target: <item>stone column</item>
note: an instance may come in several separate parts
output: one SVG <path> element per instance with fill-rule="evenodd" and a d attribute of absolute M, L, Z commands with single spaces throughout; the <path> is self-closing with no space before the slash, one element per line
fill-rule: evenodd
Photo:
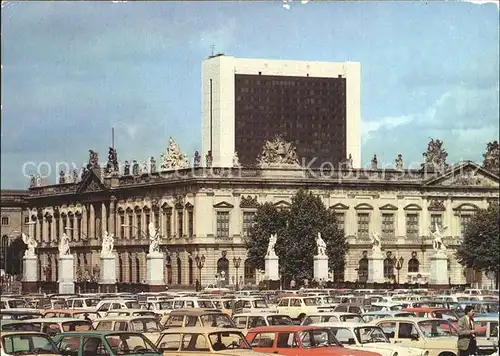
<path fill-rule="evenodd" d="M 91 239 L 96 238 L 95 225 L 95 211 L 94 207 L 92 203 L 90 203 L 89 206 L 90 213 L 89 220 L 90 218 L 89 233 L 89 238 Z"/>
<path fill-rule="evenodd" d="M 107 225 L 107 208 L 105 203 L 103 201 L 101 204 L 101 227 L 100 236 L 103 236 L 105 231 L 110 231 L 107 229 L 109 229 Z"/>
<path fill-rule="evenodd" d="M 88 212 L 85 204 L 82 207 L 82 218 L 81 222 L 82 226 L 81 225 L 82 233 L 82 238 L 86 239 L 86 235 L 87 237 L 89 233 L 87 226 L 88 218 Z"/>
<path fill-rule="evenodd" d="M 109 233 L 114 235 L 115 237 L 116 235 L 116 198 L 112 196 L 110 204 L 110 208 L 108 224 Z"/>
<path fill-rule="evenodd" d="M 42 241 L 44 242 L 48 242 L 49 240 L 48 231 L 48 227 L 49 221 L 44 217 L 42 217 L 43 224 L 42 233 Z"/>
<path fill-rule="evenodd" d="M 81 233 L 80 228 L 78 225 L 77 213 L 76 215 L 76 212 L 73 216 L 73 229 L 74 227 L 73 234 L 73 240 L 75 241 L 79 241 L 79 234 Z"/>
<path fill-rule="evenodd" d="M 454 214 L 452 207 L 451 198 L 448 198 L 445 203 L 446 209 L 443 213 L 443 227 L 448 227 L 443 233 L 444 236 L 460 236 L 460 223 L 456 224 L 454 220 L 454 219 L 458 219 Z"/>
<path fill-rule="evenodd" d="M 35 232 L 35 224 L 29 224 L 28 227 L 28 232 L 29 236 L 37 238 L 34 236 Z M 31 215 L 30 218 L 30 222 L 34 222 L 31 219 Z"/>
<path fill-rule="evenodd" d="M 57 237 L 58 231 L 56 231 L 56 219 L 58 219 L 54 216 L 53 215 L 50 223 L 52 227 L 51 230 L 50 242 L 55 241 Z M 48 261 L 47 263 L 49 263 L 49 258 Z"/>

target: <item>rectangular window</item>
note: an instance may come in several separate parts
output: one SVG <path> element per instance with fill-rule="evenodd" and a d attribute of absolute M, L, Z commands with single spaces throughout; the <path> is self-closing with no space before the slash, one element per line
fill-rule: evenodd
<path fill-rule="evenodd" d="M 243 212 L 243 235 L 244 237 L 248 237 L 250 233 L 251 227 L 253 226 L 256 214 L 255 212 Z"/>
<path fill-rule="evenodd" d="M 188 235 L 189 237 L 193 237 L 194 231 L 194 220 L 193 211 L 191 210 L 189 211 L 188 212 Z"/>
<path fill-rule="evenodd" d="M 417 213 L 408 213 L 410 214 L 406 214 L 406 234 L 408 238 L 417 238 L 419 234 L 419 214 Z"/>
<path fill-rule="evenodd" d="M 171 218 L 172 214 L 170 210 L 168 211 L 164 211 L 163 216 L 164 214 L 164 220 L 165 228 L 164 226 L 165 231 L 165 235 L 168 239 L 169 238 L 172 236 L 171 225 Z"/>
<path fill-rule="evenodd" d="M 217 236 L 220 237 L 229 237 L 229 212 L 217 212 L 216 219 L 217 229 Z"/>
<path fill-rule="evenodd" d="M 24 220 L 24 224 L 28 224 L 30 220 L 29 221 L 29 217 L 25 217 Z"/>
<path fill-rule="evenodd" d="M 125 217 L 124 215 L 120 215 L 120 235 L 122 239 L 125 237 Z"/>
<path fill-rule="evenodd" d="M 336 220 L 339 230 L 345 233 L 345 213 L 335 213 L 335 216 Z"/>
<path fill-rule="evenodd" d="M 150 214 L 146 214 L 145 217 L 145 227 L 148 228 L 151 221 L 151 218 Z"/>
<path fill-rule="evenodd" d="M 464 237 L 466 232 L 467 226 L 470 222 L 473 217 L 473 215 L 471 214 L 466 214 L 464 215 L 460 215 L 460 225 L 461 237 Z"/>
<path fill-rule="evenodd" d="M 443 223 L 442 214 L 440 213 L 432 213 L 431 216 L 430 223 L 431 221 L 431 231 L 434 232 L 435 232 L 436 223 L 440 230 L 441 230 L 443 225 L 441 224 Z"/>
<path fill-rule="evenodd" d="M 74 220 L 73 216 L 70 216 L 69 219 L 69 236 L 72 241 L 74 238 Z"/>
<path fill-rule="evenodd" d="M 182 211 L 178 211 L 177 214 L 177 228 L 178 236 L 176 237 L 180 238 L 183 237 L 184 233 L 183 228 L 183 213 Z"/>
<path fill-rule="evenodd" d="M 392 213 L 383 213 L 382 216 L 382 236 L 385 237 L 394 237 L 395 233 L 394 220 L 394 214 Z"/>
<path fill-rule="evenodd" d="M 363 238 L 368 239 L 369 237 L 369 230 L 370 214 L 368 213 L 359 213 L 357 214 L 358 220 L 358 238 Z"/>
<path fill-rule="evenodd" d="M 52 220 L 48 220 L 50 221 L 47 221 L 48 225 L 48 241 L 51 241 L 52 239 Z"/>
<path fill-rule="evenodd" d="M 9 218 L 7 217 L 2 217 L 1 220 L 1 224 L 2 226 L 9 225 Z"/>
<path fill-rule="evenodd" d="M 160 225 L 159 213 L 156 210 L 153 214 L 154 222 L 155 222 L 155 226 L 159 231 Z"/>

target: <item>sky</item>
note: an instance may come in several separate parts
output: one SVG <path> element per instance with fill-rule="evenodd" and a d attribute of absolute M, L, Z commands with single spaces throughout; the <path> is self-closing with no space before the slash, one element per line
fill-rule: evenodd
<path fill-rule="evenodd" d="M 253 2 L 54 2 L 2 2 L 1 81 L 1 189 L 20 189 L 28 187 L 30 174 L 37 166 L 52 184 L 57 181 L 56 162 L 65 162 L 78 168 L 87 163 L 89 148 L 99 152 L 100 163 L 105 164 L 111 140 L 111 128 L 115 126 L 115 143 L 120 161 L 137 159 L 142 162 L 152 155 L 159 161 L 172 135 L 182 150 L 192 156 L 195 150 L 201 150 L 201 62 L 214 50 L 237 57 L 341 62 L 352 61 L 361 63 L 361 104 L 362 166 L 368 166 L 373 155 L 377 154 L 379 166 L 392 165 L 397 154 L 402 153 L 406 166 L 415 166 L 420 163 L 430 137 L 443 140 L 449 163 L 465 160 L 481 161 L 487 142 L 499 139 L 499 10 L 495 4 L 475 4 L 463 2 L 418 1 L 321 2 L 312 0 L 304 4 L 294 0 L 286 10 L 281 1 Z"/>

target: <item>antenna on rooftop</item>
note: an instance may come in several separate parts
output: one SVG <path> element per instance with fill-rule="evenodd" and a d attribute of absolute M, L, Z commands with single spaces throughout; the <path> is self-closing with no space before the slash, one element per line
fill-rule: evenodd
<path fill-rule="evenodd" d="M 215 52 L 215 45 L 212 44 L 211 47 L 211 56 L 214 56 Z"/>

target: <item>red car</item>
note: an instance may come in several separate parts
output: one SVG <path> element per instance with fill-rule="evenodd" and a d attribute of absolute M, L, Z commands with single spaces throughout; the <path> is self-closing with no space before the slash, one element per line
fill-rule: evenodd
<path fill-rule="evenodd" d="M 344 348 L 337 340 L 331 330 L 325 327 L 299 326 L 294 325 L 290 326 L 269 326 L 250 329 L 247 334 L 246 338 L 251 345 L 253 350 L 265 353 L 271 353 L 289 356 L 332 356 L 330 355 L 343 356 L 347 355 L 354 356 L 379 356 L 381 354 L 365 351 L 352 350 L 348 348 Z"/>

